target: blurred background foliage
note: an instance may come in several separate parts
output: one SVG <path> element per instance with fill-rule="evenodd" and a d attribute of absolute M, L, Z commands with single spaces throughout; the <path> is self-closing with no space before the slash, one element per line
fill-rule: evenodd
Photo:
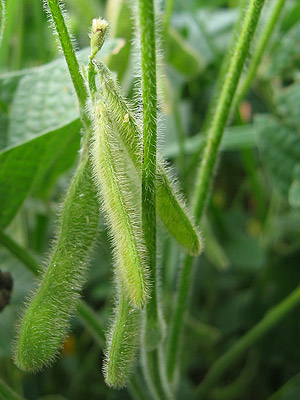
<path fill-rule="evenodd" d="M 298 0 L 287 0 L 250 89 L 226 131 L 216 178 L 202 230 L 206 245 L 204 254 L 197 262 L 182 355 L 183 377 L 180 381 L 178 398 L 194 399 L 194 386 L 200 383 L 212 363 L 244 333 L 259 321 L 267 310 L 285 297 L 299 284 L 300 268 L 300 5 Z M 53 236 L 60 203 L 75 166 L 80 144 L 80 122 L 71 84 L 41 3 L 36 0 L 8 0 L 4 35 L 0 51 L 0 225 L 12 238 L 31 252 L 39 261 L 45 261 Z M 161 112 L 161 153 L 173 165 L 186 198 L 190 198 L 201 152 L 201 145 L 207 121 L 206 116 L 223 58 L 230 45 L 234 28 L 245 0 L 175 0 L 172 15 L 163 12 L 163 3 L 160 16 L 160 68 L 159 83 Z M 77 319 L 73 319 L 73 329 L 64 346 L 63 354 L 53 367 L 34 375 L 22 374 L 12 363 L 12 346 L 17 315 L 22 309 L 22 303 L 34 286 L 33 276 L 4 247 L 0 247 L 0 269 L 12 273 L 14 284 L 11 302 L 0 314 L 0 376 L 16 391 L 28 399 L 128 399 L 132 390 L 112 391 L 105 386 L 101 372 L 102 348 Z M 264 400 L 287 382 L 275 399 L 297 400 L 300 396 L 300 330 L 299 307 L 243 357 L 210 393 L 211 400 Z M 70 27 L 76 41 L 80 60 L 84 65 L 87 60 L 91 19 L 98 16 L 106 17 L 110 23 L 110 39 L 102 53 L 106 63 L 118 76 L 125 94 L 132 98 L 136 81 L 136 60 L 131 11 L 127 0 L 66 0 Z M 83 297 L 96 310 L 105 329 L 111 313 L 112 299 L 111 291 L 112 281 L 110 249 L 103 223 Z M 166 317 L 170 317 L 181 254 L 177 244 L 163 232 L 159 232 L 161 274 Z M 275 1 L 269 0 L 266 5 L 257 34 L 261 32 Z"/>

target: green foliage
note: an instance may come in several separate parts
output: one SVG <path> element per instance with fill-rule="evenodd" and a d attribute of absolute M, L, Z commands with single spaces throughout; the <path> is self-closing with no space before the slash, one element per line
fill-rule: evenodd
<path fill-rule="evenodd" d="M 7 0 L 5 22 L 0 11 L 0 30 L 4 27 L 0 51 L 0 269 L 11 273 L 14 283 L 10 303 L 0 312 L 0 397 L 36 399 L 164 399 L 195 398 L 239 400 L 296 399 L 299 389 L 299 241 L 300 207 L 299 31 L 300 9 L 298 0 L 266 2 L 258 29 L 251 40 L 256 14 L 240 12 L 255 1 L 201 0 L 191 1 L 167 0 L 156 13 L 156 30 L 149 0 L 145 2 L 141 36 L 137 36 L 138 9 L 131 0 L 89 1 L 78 0 L 65 2 L 71 17 L 66 17 L 62 2 L 48 0 L 51 21 L 65 59 L 54 60 L 58 53 L 41 1 Z M 87 67 L 90 52 L 88 35 L 93 19 L 100 16 L 109 21 L 109 39 Z M 33 290 L 20 328 L 19 350 L 15 355 L 20 366 L 28 370 L 42 369 L 61 353 L 60 359 L 49 369 L 30 376 L 13 365 L 11 345 L 24 298 Z M 202 241 L 189 206 L 197 176 L 199 159 L 207 172 L 207 181 L 198 178 L 198 194 L 193 202 L 197 219 L 201 218 Z M 22 266 L 36 274 L 46 253 L 50 255 L 36 289 L 31 276 Z M 99 35 L 93 54 L 100 49 L 103 37 L 96 25 L 94 35 Z M 102 235 L 92 254 L 88 251 L 99 229 Z M 152 235 L 147 236 L 148 255 L 142 231 L 142 214 L 145 232 L 151 228 Z M 94 176 L 87 164 L 93 147 L 93 160 Z M 235 54 L 236 44 L 247 41 L 247 45 Z M 105 113 L 94 115 L 93 102 Z M 150 258 L 152 277 L 145 280 Z M 182 250 L 188 253 L 181 268 Z M 156 45 L 159 50 L 158 62 L 154 62 Z M 148 59 L 140 65 L 139 53 Z M 157 162 L 154 156 L 154 138 L 157 146 Z M 59 206 L 66 191 L 65 206 Z M 146 179 L 153 191 L 145 190 Z M 88 85 L 92 93 L 87 105 Z M 99 199 L 102 204 L 99 224 Z M 193 259 L 201 251 L 201 260 Z M 78 302 L 81 293 L 86 301 Z"/>

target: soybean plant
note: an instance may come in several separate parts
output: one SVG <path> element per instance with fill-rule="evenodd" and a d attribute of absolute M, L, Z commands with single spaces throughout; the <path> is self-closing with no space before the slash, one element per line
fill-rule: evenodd
<path fill-rule="evenodd" d="M 81 290 L 87 274 L 89 253 L 97 235 L 99 218 L 101 212 L 109 229 L 113 250 L 115 293 L 115 307 L 111 324 L 106 339 L 103 368 L 106 383 L 111 387 L 120 388 L 128 384 L 139 349 L 144 362 L 142 366 L 149 390 L 154 399 L 173 399 L 172 389 L 176 386 L 176 369 L 179 364 L 180 345 L 193 268 L 193 256 L 199 256 L 203 245 L 197 226 L 203 218 L 216 166 L 224 130 L 232 109 L 236 108 L 248 89 L 284 2 L 278 0 L 268 26 L 260 41 L 244 83 L 237 93 L 240 78 L 246 61 L 263 5 L 265 0 L 249 0 L 246 13 L 239 23 L 239 34 L 232 47 L 231 57 L 227 57 L 224 70 L 218 84 L 218 94 L 208 112 L 207 137 L 199 170 L 193 204 L 194 222 L 176 188 L 164 163 L 157 153 L 157 115 L 156 38 L 155 7 L 154 0 L 137 0 L 138 39 L 141 62 L 141 91 L 140 102 L 143 106 L 142 124 L 132 107 L 122 94 L 118 84 L 105 64 L 94 59 L 105 41 L 108 24 L 101 18 L 93 20 L 91 34 L 91 49 L 86 81 L 81 73 L 59 0 L 48 0 L 49 11 L 66 60 L 76 93 L 83 130 L 81 157 L 63 204 L 55 241 L 46 267 L 43 272 L 36 291 L 28 303 L 20 323 L 15 356 L 16 364 L 24 371 L 35 371 L 52 362 L 58 354 L 69 329 L 69 320 L 78 305 Z M 179 286 L 168 336 L 164 336 L 163 321 L 158 292 L 159 288 L 156 241 L 157 228 L 156 213 L 170 233 L 187 253 L 179 277 Z M 217 361 L 197 390 L 198 398 L 203 398 L 231 364 L 251 345 L 280 321 L 283 316 L 300 302 L 300 287 L 276 307 Z M 20 257 L 21 251 L 0 232 L 0 239 L 37 273 L 37 268 L 28 256 Z M 166 28 L 169 24 L 173 1 L 167 1 Z M 80 315 L 86 315 L 86 321 L 92 321 L 95 316 L 82 306 Z M 14 394 L 0 381 L 0 391 L 15 399 Z M 167 344 L 166 361 L 161 347 L 163 343 Z M 0 40 L 2 35 L 3 18 L 0 19 Z M 4 8 L 4 1 L 0 0 L 0 15 Z M 134 180 L 129 176 L 134 169 Z"/>

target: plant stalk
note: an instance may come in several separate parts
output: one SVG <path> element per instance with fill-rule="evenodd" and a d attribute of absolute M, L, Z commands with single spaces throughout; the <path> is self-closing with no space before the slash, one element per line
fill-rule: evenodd
<path fill-rule="evenodd" d="M 156 240 L 156 154 L 157 132 L 157 98 L 156 75 L 156 56 L 155 33 L 154 5 L 152 0 L 138 0 L 138 10 L 140 30 L 141 53 L 143 116 L 143 154 L 142 177 L 142 214 L 143 232 L 148 253 L 152 287 L 151 290 L 151 298 L 146 308 L 146 342 L 149 330 L 153 330 L 153 324 L 158 328 L 159 322 L 157 299 Z"/>
<path fill-rule="evenodd" d="M 156 193 L 157 159 L 156 149 L 157 143 L 157 91 L 155 17 L 154 0 L 138 0 L 138 15 L 140 35 L 141 68 L 142 84 L 143 118 L 143 154 L 142 177 L 142 221 L 144 237 L 149 259 L 150 275 L 152 287 L 151 288 L 150 299 L 146 307 L 146 318 L 144 334 L 145 372 L 158 398 L 163 399 L 168 397 L 164 389 L 160 372 L 159 357 L 159 351 L 158 347 L 163 337 L 163 332 L 161 316 L 158 307 L 157 271 L 156 250 L 157 231 L 156 228 Z"/>
<path fill-rule="evenodd" d="M 78 62 L 69 32 L 66 25 L 60 4 L 58 0 L 47 0 L 47 2 L 53 21 L 59 40 L 64 56 L 66 60 L 69 71 L 73 84 L 78 99 L 81 116 L 83 123 L 89 125 L 87 116 L 84 110 L 86 102 L 88 96 L 86 86 L 85 88 L 84 80 L 81 74 Z"/>
<path fill-rule="evenodd" d="M 243 99 L 247 93 L 255 77 L 264 53 L 279 17 L 282 9 L 285 3 L 285 0 L 277 0 L 273 8 L 270 16 L 268 21 L 263 30 L 255 46 L 255 48 L 251 58 L 250 64 L 248 68 L 245 76 L 239 89 L 236 94 L 232 108 L 234 113 Z"/>
<path fill-rule="evenodd" d="M 222 89 L 217 103 L 208 134 L 203 157 L 198 175 L 194 197 L 193 206 L 194 215 L 197 223 L 200 223 L 203 216 L 214 174 L 218 154 L 225 127 L 228 120 L 232 103 L 237 87 L 249 50 L 264 2 L 264 0 L 251 0 L 248 7 L 240 33 L 234 51 Z M 171 328 L 169 345 L 167 355 L 167 376 L 169 381 L 173 381 L 174 377 L 176 362 L 178 356 L 180 339 L 184 323 L 183 319 L 188 300 L 188 295 L 190 290 L 193 262 L 193 258 L 187 255 L 185 258 L 180 278 L 176 302 L 174 319 Z"/>

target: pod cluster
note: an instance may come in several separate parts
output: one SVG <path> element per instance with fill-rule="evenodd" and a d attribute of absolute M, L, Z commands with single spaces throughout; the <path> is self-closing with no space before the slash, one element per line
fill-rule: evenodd
<path fill-rule="evenodd" d="M 105 65 L 93 59 L 103 44 L 107 29 L 107 22 L 101 19 L 93 20 L 91 35 L 91 52 L 88 73 L 88 85 L 90 89 L 89 113 L 93 134 L 85 133 L 87 139 L 82 143 L 89 148 L 83 148 L 82 156 L 64 203 L 56 240 L 48 264 L 39 283 L 38 288 L 27 306 L 20 324 L 15 360 L 18 366 L 25 371 L 35 371 L 50 363 L 57 355 L 69 328 L 69 321 L 78 304 L 81 288 L 86 276 L 89 252 L 97 233 L 100 208 L 109 229 L 113 253 L 116 288 L 115 312 L 107 337 L 107 343 L 105 352 L 104 373 L 107 384 L 114 387 L 121 387 L 125 385 L 133 365 L 139 342 L 141 311 L 149 299 L 149 289 L 151 285 L 148 268 L 148 258 L 143 236 L 141 213 L 142 131 L 135 113 L 121 93 L 118 85 Z M 166 229 L 186 251 L 193 255 L 198 255 L 202 248 L 201 238 L 187 211 L 183 201 L 177 190 L 171 182 L 165 167 L 161 161 L 157 167 L 157 212 Z"/>

